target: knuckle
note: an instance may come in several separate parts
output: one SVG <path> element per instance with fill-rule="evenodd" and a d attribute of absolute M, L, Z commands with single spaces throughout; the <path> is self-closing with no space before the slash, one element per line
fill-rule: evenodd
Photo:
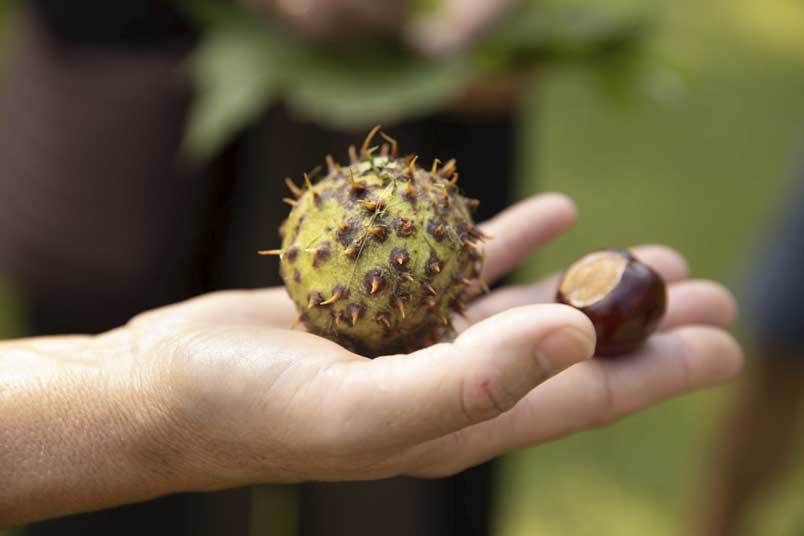
<path fill-rule="evenodd" d="M 428 444 L 424 445 L 424 450 L 409 463 L 405 473 L 414 477 L 432 479 L 449 477 L 465 469 L 466 465 L 463 455 L 467 448 L 468 440 L 464 431 L 457 431 Z"/>
<path fill-rule="evenodd" d="M 592 363 L 595 373 L 586 390 L 589 397 L 589 419 L 588 423 L 589 427 L 599 428 L 607 426 L 618 420 L 620 416 L 617 410 L 617 405 L 609 376 L 606 372 L 604 367 L 599 363 Z"/>
<path fill-rule="evenodd" d="M 507 388 L 499 371 L 488 370 L 470 379 L 465 379 L 461 384 L 461 391 L 460 396 L 462 412 L 469 423 L 481 422 L 495 417 L 511 409 L 516 403 L 518 399 Z"/>

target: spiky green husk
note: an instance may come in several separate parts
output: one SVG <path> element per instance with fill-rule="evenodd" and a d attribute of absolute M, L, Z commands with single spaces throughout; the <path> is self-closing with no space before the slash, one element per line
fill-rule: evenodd
<path fill-rule="evenodd" d="M 288 201 L 294 206 L 282 228 L 281 273 L 289 294 L 298 307 L 301 319 L 309 331 L 327 337 L 365 356 L 412 351 L 436 342 L 452 331 L 450 319 L 453 312 L 462 312 L 482 265 L 482 234 L 474 226 L 471 213 L 477 202 L 463 197 L 457 190 L 453 162 L 427 170 L 417 166 L 415 157 L 396 157 L 395 145 L 384 145 L 380 154 L 369 148 L 370 134 L 359 157 L 351 149 L 352 163 L 341 167 L 328 158 L 329 174 L 313 186 L 305 175 L 307 188 L 301 189 L 289 184 L 297 199 Z"/>

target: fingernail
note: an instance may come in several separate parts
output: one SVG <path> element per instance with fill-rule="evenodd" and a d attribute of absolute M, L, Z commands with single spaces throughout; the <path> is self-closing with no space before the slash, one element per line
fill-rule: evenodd
<path fill-rule="evenodd" d="M 576 363 L 584 360 L 594 355 L 595 341 L 594 337 L 585 332 L 573 327 L 565 327 L 552 332 L 540 341 L 536 346 L 535 356 L 539 363 L 546 372 L 551 375 L 563 370 Z"/>

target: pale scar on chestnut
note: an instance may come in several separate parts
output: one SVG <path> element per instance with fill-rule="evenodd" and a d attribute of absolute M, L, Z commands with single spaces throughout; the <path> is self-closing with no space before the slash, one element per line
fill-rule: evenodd
<path fill-rule="evenodd" d="M 619 356 L 636 350 L 655 330 L 666 311 L 667 301 L 667 287 L 660 275 L 627 251 L 616 249 L 591 252 L 571 264 L 564 273 L 560 282 L 556 298 L 558 302 L 574 307 L 582 312 L 593 322 L 597 336 L 596 355 L 607 357 Z"/>

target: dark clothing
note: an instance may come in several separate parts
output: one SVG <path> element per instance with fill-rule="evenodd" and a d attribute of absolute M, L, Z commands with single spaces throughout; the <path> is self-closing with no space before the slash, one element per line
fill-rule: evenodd
<path fill-rule="evenodd" d="M 743 309 L 749 326 L 761 343 L 782 350 L 791 350 L 783 352 L 767 352 L 768 355 L 803 356 L 804 342 L 804 316 L 797 307 L 804 299 L 804 278 L 801 273 L 804 262 L 804 165 L 797 178 L 783 199 L 779 209 L 773 213 L 779 215 L 766 233 L 743 287 Z"/>
<path fill-rule="evenodd" d="M 106 0 L 31 0 L 31 3 L 45 26 L 52 35 L 76 45 L 115 46 L 150 45 L 191 40 L 195 34 L 195 30 L 187 20 L 183 17 L 169 0 L 116 0 L 112 3 Z"/>

